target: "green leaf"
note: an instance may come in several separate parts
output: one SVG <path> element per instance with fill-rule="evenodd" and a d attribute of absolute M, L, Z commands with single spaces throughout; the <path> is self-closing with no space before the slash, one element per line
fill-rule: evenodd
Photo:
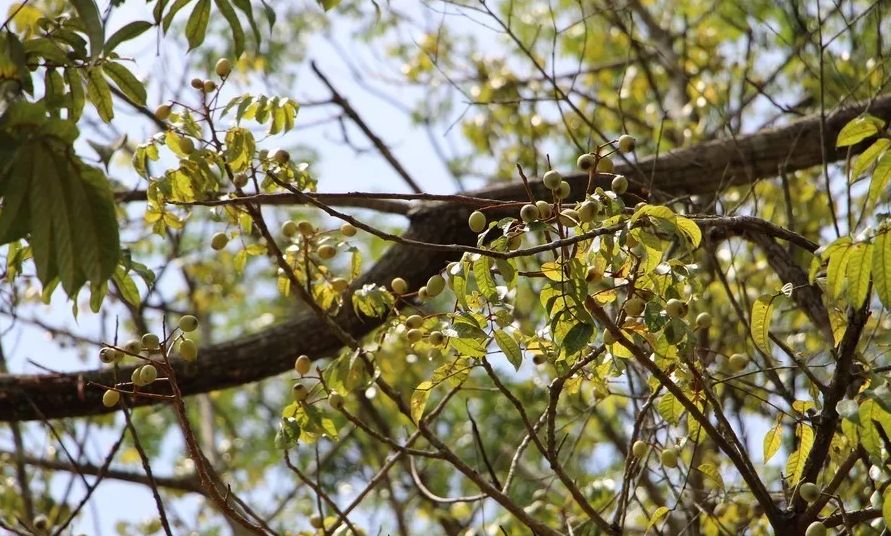
<path fill-rule="evenodd" d="M 110 89 L 104 77 L 104 72 L 101 66 L 87 69 L 87 96 L 96 109 L 100 118 L 108 124 L 114 116 L 114 112 Z"/>
<path fill-rule="evenodd" d="M 433 387 L 434 387 L 433 383 L 429 381 L 423 381 L 413 391 L 410 401 L 410 408 L 412 420 L 417 424 L 419 423 L 422 416 Z"/>
<path fill-rule="evenodd" d="M 495 280 L 491 273 L 491 258 L 482 256 L 473 264 L 473 271 L 478 288 L 484 297 L 491 301 L 496 301 L 498 296 Z"/>
<path fill-rule="evenodd" d="M 193 0 L 176 0 L 173 5 L 172 5 L 163 19 L 162 26 L 163 32 L 166 33 L 169 29 L 176 14 L 184 7 Z M 157 15 L 156 20 L 157 22 Z"/>
<path fill-rule="evenodd" d="M 495 342 L 516 370 L 519 370 L 523 357 L 522 352 L 517 342 L 509 334 L 502 330 L 496 330 L 494 334 Z"/>
<path fill-rule="evenodd" d="M 868 114 L 864 114 L 855 118 L 845 125 L 839 133 L 837 140 L 837 147 L 843 147 L 853 145 L 865 139 L 878 133 L 884 126 L 885 122 L 881 119 Z"/>
<path fill-rule="evenodd" d="M 872 259 L 872 275 L 876 293 L 884 306 L 891 308 L 891 236 L 887 230 L 877 235 L 873 244 Z"/>
<path fill-rule="evenodd" d="M 687 218 L 680 216 L 676 216 L 676 223 L 678 228 L 688 239 L 691 245 L 691 249 L 697 248 L 700 244 L 702 235 L 699 226 L 693 221 Z"/>
<path fill-rule="evenodd" d="M 69 118 L 75 122 L 79 120 L 82 114 L 85 102 L 85 95 L 83 77 L 81 76 L 79 68 L 65 68 L 65 75 L 66 81 L 69 87 Z"/>
<path fill-rule="evenodd" d="M 295 418 L 291 417 L 287 417 L 281 419 L 279 429 L 274 437 L 275 448 L 282 450 L 287 450 L 298 446 L 301 431 L 300 427 Z"/>
<path fill-rule="evenodd" d="M 891 178 L 891 151 L 886 151 L 879 159 L 872 176 L 868 194 L 868 200 L 871 205 L 875 204 L 885 190 Z"/>
<path fill-rule="evenodd" d="M 677 424 L 680 420 L 680 418 L 683 413 L 684 409 L 683 405 L 675 396 L 670 393 L 666 393 L 660 397 L 656 405 L 658 413 L 668 422 L 671 424 Z"/>
<path fill-rule="evenodd" d="M 327 12 L 335 7 L 340 4 L 341 0 L 317 0 L 318 4 Z"/>
<path fill-rule="evenodd" d="M 121 298 L 131 305 L 138 307 L 141 302 L 141 297 L 133 278 L 126 274 L 123 269 L 118 269 L 113 278 Z"/>
<path fill-rule="evenodd" d="M 105 42 L 105 30 L 101 20 L 98 8 L 94 0 L 70 0 L 77 13 L 79 18 L 83 24 L 90 42 L 91 58 L 95 59 L 100 56 Z"/>
<path fill-rule="evenodd" d="M 245 14 L 252 29 L 255 41 L 259 44 L 261 41 L 261 35 L 254 16 L 253 13 L 253 9 L 250 0 L 233 0 L 234 5 Z"/>
<path fill-rule="evenodd" d="M 781 447 L 782 433 L 782 424 L 778 418 L 777 422 L 766 434 L 763 441 L 763 460 L 765 465 Z"/>
<path fill-rule="evenodd" d="M 720 491 L 724 491 L 725 487 L 723 479 L 718 468 L 714 464 L 708 463 L 704 463 L 697 468 L 706 478 L 709 481 Z"/>
<path fill-rule="evenodd" d="M 147 97 L 145 85 L 140 81 L 125 67 L 119 63 L 107 62 L 104 66 L 106 76 L 113 81 L 118 88 L 132 101 L 142 106 L 145 106 Z"/>
<path fill-rule="evenodd" d="M 134 21 L 127 24 L 112 34 L 105 43 L 102 51 L 107 55 L 123 42 L 136 38 L 154 25 L 150 22 L 146 21 Z"/>
<path fill-rule="evenodd" d="M 846 273 L 847 285 L 847 297 L 849 302 L 853 307 L 858 308 L 863 304 L 867 297 L 871 275 L 872 261 L 872 249 L 873 245 L 869 243 L 856 243 L 851 248 L 849 253 Z"/>
<path fill-rule="evenodd" d="M 847 266 L 849 259 L 849 255 L 852 246 L 847 244 L 834 250 L 829 257 L 826 282 L 827 286 L 827 292 L 830 298 L 837 299 L 840 295 L 844 287 L 846 280 Z"/>
<path fill-rule="evenodd" d="M 850 178 L 851 183 L 856 182 L 861 175 L 880 157 L 891 144 L 891 139 L 883 138 L 879 138 L 868 148 L 860 155 L 856 159 L 851 169 Z"/>
<path fill-rule="evenodd" d="M 229 0 L 214 0 L 217 7 L 229 25 L 232 32 L 232 39 L 234 54 L 236 58 L 240 57 L 244 50 L 245 36 L 239 19 Z"/>
<path fill-rule="evenodd" d="M 776 295 L 762 295 L 753 303 L 751 315 L 751 332 L 755 343 L 763 352 L 770 354 L 769 329 L 773 306 Z"/>
<path fill-rule="evenodd" d="M 575 355 L 587 346 L 593 334 L 593 325 L 582 322 L 578 322 L 570 328 L 561 341 L 562 353 L 568 357 Z"/>
<path fill-rule="evenodd" d="M 647 527 L 647 532 L 655 525 L 661 520 L 666 517 L 670 510 L 667 506 L 659 506 L 651 515 Z"/>
<path fill-rule="evenodd" d="M 190 51 L 196 48 L 202 44 L 205 38 L 208 23 L 210 14 L 210 0 L 199 0 L 189 17 L 186 27 L 186 35 L 188 42 Z"/>

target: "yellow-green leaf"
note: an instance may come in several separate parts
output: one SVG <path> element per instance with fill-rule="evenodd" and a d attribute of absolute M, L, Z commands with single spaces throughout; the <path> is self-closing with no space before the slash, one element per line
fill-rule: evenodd
<path fill-rule="evenodd" d="M 724 492 L 725 486 L 722 477 L 718 468 L 714 464 L 708 463 L 703 463 L 697 469 L 719 490 Z"/>
<path fill-rule="evenodd" d="M 835 249 L 829 257 L 826 282 L 828 295 L 833 299 L 837 299 L 841 295 L 846 279 L 847 266 L 849 258 L 848 256 L 852 247 L 849 243 L 842 247 Z"/>
<path fill-rule="evenodd" d="M 754 342 L 760 349 L 766 353 L 770 353 L 769 330 L 773 305 L 776 295 L 762 295 L 753 303 L 751 315 L 751 330 Z"/>
<path fill-rule="evenodd" d="M 879 159 L 872 176 L 868 194 L 868 201 L 872 206 L 876 203 L 886 188 L 891 178 L 891 152 L 886 151 Z"/>
<path fill-rule="evenodd" d="M 669 507 L 661 506 L 656 509 L 651 515 L 648 523 L 647 530 L 651 528 L 669 513 Z"/>
<path fill-rule="evenodd" d="M 701 231 L 698 225 L 693 221 L 687 218 L 681 216 L 677 216 L 675 221 L 677 226 L 689 240 L 691 244 L 691 249 L 697 248 L 701 242 Z"/>
<path fill-rule="evenodd" d="M 872 250 L 872 275 L 877 295 L 885 307 L 891 307 L 891 237 L 887 230 L 876 236 Z"/>
<path fill-rule="evenodd" d="M 106 123 L 110 122 L 114 115 L 113 105 L 110 90 L 107 82 L 104 77 L 104 72 L 101 66 L 87 69 L 87 96 L 91 103 L 96 107 L 99 117 Z"/>
<path fill-rule="evenodd" d="M 494 334 L 495 342 L 513 366 L 518 370 L 522 363 L 522 352 L 517 342 L 509 334 L 502 330 L 496 330 Z"/>
<path fill-rule="evenodd" d="M 118 63 L 108 62 L 104 64 L 105 73 L 128 98 L 137 104 L 144 106 L 147 98 L 145 86 L 125 67 Z"/>
<path fill-rule="evenodd" d="M 422 381 L 415 389 L 411 397 L 410 404 L 411 416 L 416 425 L 421 419 L 432 389 L 435 386 L 429 381 Z"/>
<path fill-rule="evenodd" d="M 765 465 L 779 449 L 781 445 L 782 435 L 782 423 L 778 420 L 775 426 L 772 427 L 765 435 L 763 443 L 763 458 Z"/>
<path fill-rule="evenodd" d="M 864 302 L 867 296 L 871 274 L 872 262 L 872 249 L 873 245 L 869 243 L 857 243 L 852 247 L 848 256 L 847 271 L 847 295 L 849 303 L 854 307 L 859 308 Z"/>
<path fill-rule="evenodd" d="M 210 0 L 199 0 L 189 17 L 186 27 L 186 35 L 190 50 L 194 49 L 202 44 L 205 38 L 211 8 L 210 4 Z"/>
<path fill-rule="evenodd" d="M 854 163 L 851 167 L 850 180 L 851 183 L 856 182 L 861 175 L 880 157 L 891 144 L 891 139 L 885 138 L 879 138 L 868 148 L 860 155 L 856 159 Z"/>
<path fill-rule="evenodd" d="M 891 488 L 886 487 L 883 498 L 882 513 L 883 518 L 887 526 L 891 526 Z"/>
<path fill-rule="evenodd" d="M 868 114 L 864 114 L 855 118 L 845 125 L 839 133 L 837 140 L 837 147 L 843 147 L 853 145 L 865 139 L 878 133 L 885 125 L 884 120 Z"/>

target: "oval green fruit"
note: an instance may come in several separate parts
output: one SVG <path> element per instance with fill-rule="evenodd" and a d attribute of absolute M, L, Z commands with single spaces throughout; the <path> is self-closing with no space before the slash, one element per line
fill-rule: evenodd
<path fill-rule="evenodd" d="M 562 177 L 560 173 L 555 170 L 549 170 L 543 175 L 542 180 L 546 188 L 550 190 L 555 190 L 559 188 L 562 181 Z"/>
<path fill-rule="evenodd" d="M 184 332 L 192 332 L 196 330 L 198 326 L 198 319 L 193 315 L 185 315 L 180 318 L 178 325 L 180 329 Z"/>
<path fill-rule="evenodd" d="M 281 165 L 287 164 L 290 160 L 290 153 L 283 149 L 278 149 L 272 154 L 272 159 L 276 162 Z"/>
<path fill-rule="evenodd" d="M 282 234 L 286 237 L 292 237 L 296 235 L 299 231 L 298 225 L 293 220 L 287 220 L 282 224 L 281 229 Z"/>
<path fill-rule="evenodd" d="M 229 239 L 225 233 L 219 232 L 213 235 L 211 241 L 211 245 L 212 249 L 219 251 L 227 246 Z"/>
<path fill-rule="evenodd" d="M 636 138 L 632 136 L 626 134 L 618 137 L 618 147 L 619 151 L 623 153 L 627 153 L 633 151 L 636 145 Z"/>
<path fill-rule="evenodd" d="M 345 223 L 340 226 L 340 231 L 344 236 L 349 237 L 355 236 L 357 233 L 357 228 L 353 225 L 349 223 Z"/>
<path fill-rule="evenodd" d="M 305 385 L 301 383 L 295 383 L 292 387 L 292 393 L 293 399 L 297 402 L 301 402 L 307 398 L 309 392 Z"/>
<path fill-rule="evenodd" d="M 181 137 L 178 141 L 178 147 L 182 153 L 188 155 L 194 152 L 195 148 L 195 145 L 192 139 L 187 137 Z"/>
<path fill-rule="evenodd" d="M 712 316 L 706 312 L 698 314 L 695 320 L 695 327 L 698 329 L 707 329 L 711 326 L 712 322 Z"/>
<path fill-rule="evenodd" d="M 610 157 L 604 155 L 599 161 L 597 165 L 597 173 L 612 173 L 616 167 Z"/>
<path fill-rule="evenodd" d="M 409 329 L 406 334 L 407 339 L 410 343 L 414 343 L 420 341 L 423 336 L 422 330 L 415 328 L 413 329 Z"/>
<path fill-rule="evenodd" d="M 158 372 L 156 367 L 152 364 L 148 364 L 140 367 L 140 379 L 141 385 L 147 385 L 155 381 L 158 376 Z"/>
<path fill-rule="evenodd" d="M 635 296 L 626 301 L 623 308 L 627 315 L 631 316 L 636 317 L 643 313 L 646 303 L 641 297 Z"/>
<path fill-rule="evenodd" d="M 349 287 L 349 283 L 345 278 L 336 277 L 331 280 L 331 285 L 334 291 L 339 292 L 343 292 Z"/>
<path fill-rule="evenodd" d="M 446 282 L 444 278 L 439 274 L 435 274 L 428 279 L 426 286 L 428 295 L 431 297 L 436 297 L 444 290 Z"/>
<path fill-rule="evenodd" d="M 159 121 L 163 121 L 167 120 L 170 115 L 172 111 L 172 107 L 168 104 L 163 104 L 158 106 L 155 110 L 154 114 L 155 118 L 159 120 Z"/>
<path fill-rule="evenodd" d="M 306 355 L 300 355 L 295 361 L 295 366 L 294 364 L 295 371 L 301 375 L 305 375 L 310 371 L 312 363 L 310 358 Z"/>
<path fill-rule="evenodd" d="M 468 224 L 471 230 L 475 233 L 481 233 L 486 227 L 487 222 L 485 214 L 479 211 L 475 211 L 470 214 L 468 220 Z"/>
<path fill-rule="evenodd" d="M 567 181 L 561 181 L 558 188 L 555 192 L 556 197 L 561 200 L 566 199 L 570 196 L 571 192 L 571 187 Z"/>
<path fill-rule="evenodd" d="M 150 350 L 155 350 L 160 348 L 160 339 L 158 335 L 153 333 L 148 333 L 143 335 L 141 340 L 143 348 Z"/>
<path fill-rule="evenodd" d="M 676 448 L 666 448 L 661 452 L 660 457 L 661 464 L 665 467 L 670 468 L 676 468 L 678 465 L 678 454 Z"/>
<path fill-rule="evenodd" d="M 649 445 L 645 442 L 641 440 L 638 440 L 633 443 L 632 448 L 632 453 L 635 457 L 640 458 L 644 457 L 647 453 L 649 449 Z"/>
<path fill-rule="evenodd" d="M 318 252 L 319 257 L 324 260 L 328 260 L 332 258 L 337 254 L 337 250 L 334 246 L 326 244 L 319 247 Z"/>
<path fill-rule="evenodd" d="M 730 369 L 734 372 L 739 372 L 743 370 L 748 366 L 749 360 L 748 356 L 741 354 L 737 353 L 730 356 L 728 362 Z"/>
<path fill-rule="evenodd" d="M 104 406 L 109 408 L 115 406 L 119 403 L 120 399 L 120 394 L 118 391 L 109 389 L 105 391 L 102 398 L 102 402 Z"/>
<path fill-rule="evenodd" d="M 118 352 L 114 348 L 108 347 L 101 348 L 99 353 L 100 361 L 107 364 L 113 363 L 117 360 L 117 356 Z"/>
<path fill-rule="evenodd" d="M 224 57 L 219 59 L 218 60 L 215 65 L 215 70 L 216 74 L 222 78 L 227 78 L 232 70 L 232 65 L 229 59 Z"/>
<path fill-rule="evenodd" d="M 423 323 L 423 317 L 419 315 L 411 315 L 405 319 L 405 326 L 410 329 L 420 328 Z"/>
<path fill-rule="evenodd" d="M 684 316 L 687 307 L 684 302 L 675 298 L 671 298 L 666 303 L 665 310 L 668 316 L 675 318 Z"/>
<path fill-rule="evenodd" d="M 344 397 L 339 392 L 334 391 L 329 394 L 328 398 L 328 402 L 331 408 L 336 409 L 334 410 L 339 410 L 343 407 L 344 403 Z"/>
<path fill-rule="evenodd" d="M 815 521 L 806 528 L 805 536 L 826 536 L 827 530 L 825 524 L 820 521 Z"/>
<path fill-rule="evenodd" d="M 520 211 L 520 219 L 527 223 L 531 223 L 537 220 L 540 216 L 538 208 L 533 204 L 527 204 L 523 205 Z"/>
<path fill-rule="evenodd" d="M 552 216 L 553 212 L 552 205 L 546 201 L 542 200 L 538 200 L 535 204 L 538 209 L 541 220 L 547 220 Z"/>
<path fill-rule="evenodd" d="M 820 487 L 814 483 L 808 482 L 804 482 L 799 488 L 799 494 L 803 500 L 809 503 L 816 501 L 820 496 L 821 492 Z"/>
<path fill-rule="evenodd" d="M 577 211 L 579 215 L 580 221 L 586 223 L 593 221 L 597 213 L 597 205 L 593 202 L 589 200 L 584 200 L 578 207 Z"/>
<path fill-rule="evenodd" d="M 626 193 L 629 185 L 628 180 L 624 175 L 619 175 L 614 177 L 611 183 L 611 190 L 618 195 L 622 195 Z"/>
<path fill-rule="evenodd" d="M 596 163 L 596 159 L 594 155 L 589 153 L 587 153 L 579 156 L 576 163 L 578 168 L 582 171 L 589 171 L 595 167 Z"/>
<path fill-rule="evenodd" d="M 391 282 L 390 286 L 393 291 L 398 294 L 402 294 L 406 293 L 408 289 L 408 285 L 405 279 L 399 277 L 395 277 Z"/>
<path fill-rule="evenodd" d="M 197 360 L 198 350 L 197 343 L 193 340 L 188 338 L 183 338 L 179 344 L 179 353 L 182 358 L 187 361 L 191 362 Z"/>
<path fill-rule="evenodd" d="M 560 213 L 559 220 L 564 227 L 571 228 L 578 226 L 580 220 L 580 216 L 578 212 L 572 209 L 565 209 Z"/>

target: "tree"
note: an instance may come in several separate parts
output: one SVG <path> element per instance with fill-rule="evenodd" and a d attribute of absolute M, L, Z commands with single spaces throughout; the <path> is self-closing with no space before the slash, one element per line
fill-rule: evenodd
<path fill-rule="evenodd" d="M 347 534 L 826 534 L 882 534 L 891 514 L 888 463 L 891 406 L 884 349 L 890 342 L 884 308 L 891 306 L 891 236 L 887 219 L 891 150 L 885 5 L 881 2 L 642 2 L 433 2 L 408 8 L 372 2 L 321 2 L 283 8 L 249 0 L 110 2 L 45 0 L 14 3 L 0 29 L 0 236 L 4 258 L 3 314 L 16 322 L 0 348 L 5 370 L 15 330 L 38 328 L 88 357 L 82 371 L 45 357 L 46 371 L 9 359 L 9 373 L 0 375 L 0 418 L 4 423 L 0 526 L 15 534 L 67 534 L 83 525 L 96 488 L 116 479 L 151 489 L 154 509 L 150 520 L 123 520 L 120 533 Z M 318 191 L 326 141 L 305 135 L 327 123 L 356 154 L 375 153 L 407 193 L 375 193 L 361 165 L 351 167 L 348 192 Z M 430 156 L 409 155 L 391 142 L 401 134 L 368 118 L 370 101 L 429 137 Z M 316 63 L 304 57 L 344 28 L 371 53 Z M 146 66 L 160 47 L 172 47 L 185 72 L 181 83 L 153 80 Z M 100 332 L 56 327 L 41 313 L 54 296 L 53 313 L 99 319 Z M 448 194 L 431 194 L 406 158 L 452 180 Z M 300 67 L 316 86 L 298 99 L 289 69 Z M 314 108 L 334 115 L 301 123 Z M 409 221 L 402 231 L 392 231 L 392 216 Z M 61 486 L 56 476 L 68 473 L 76 485 Z M 330 75 L 345 64 L 353 78 Z"/>

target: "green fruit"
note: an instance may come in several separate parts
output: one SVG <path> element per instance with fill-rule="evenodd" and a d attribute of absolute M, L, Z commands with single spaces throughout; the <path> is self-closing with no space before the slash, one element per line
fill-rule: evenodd
<path fill-rule="evenodd" d="M 331 279 L 331 284 L 334 291 L 339 292 L 344 292 L 349 286 L 349 282 L 345 279 L 340 277 Z"/>
<path fill-rule="evenodd" d="M 439 295 L 444 289 L 446 283 L 444 278 L 440 274 L 435 274 L 428 279 L 426 286 L 428 295 L 431 297 L 435 297 Z"/>
<path fill-rule="evenodd" d="M 562 177 L 558 171 L 554 170 L 549 170 L 543 175 L 542 180 L 546 188 L 550 190 L 555 190 L 559 188 L 562 181 Z"/>
<path fill-rule="evenodd" d="M 245 187 L 248 182 L 248 176 L 243 173 L 238 173 L 233 178 L 233 182 L 236 187 L 241 188 Z"/>
<path fill-rule="evenodd" d="M 295 383 L 292 387 L 292 393 L 293 399 L 297 402 L 301 402 L 307 398 L 309 391 L 306 386 L 301 383 Z"/>
<path fill-rule="evenodd" d="M 616 339 L 614 335 L 609 330 L 605 330 L 603 333 L 603 343 L 606 345 L 610 345 L 615 343 Z"/>
<path fill-rule="evenodd" d="M 827 528 L 823 523 L 819 521 L 815 521 L 808 526 L 805 533 L 805 536 L 825 536 L 827 533 Z"/>
<path fill-rule="evenodd" d="M 43 531 L 47 530 L 49 527 L 49 521 L 46 515 L 41 514 L 34 517 L 33 524 L 34 528 Z"/>
<path fill-rule="evenodd" d="M 649 445 L 642 440 L 638 440 L 633 443 L 632 448 L 632 453 L 635 457 L 640 458 L 644 457 L 647 453 L 649 449 Z"/>
<path fill-rule="evenodd" d="M 479 211 L 475 211 L 470 214 L 468 220 L 468 224 L 471 230 L 475 233 L 481 233 L 486 227 L 487 222 L 485 214 Z"/>
<path fill-rule="evenodd" d="M 192 139 L 187 137 L 182 137 L 178 139 L 178 146 L 181 152 L 187 155 L 193 153 L 195 149 L 195 145 Z"/>
<path fill-rule="evenodd" d="M 667 468 L 676 468 L 678 465 L 678 454 L 676 448 L 666 448 L 661 452 L 660 456 L 660 460 L 662 465 Z"/>
<path fill-rule="evenodd" d="M 601 280 L 603 276 L 602 272 L 601 272 L 596 268 L 592 266 L 586 270 L 585 279 L 588 283 L 595 283 Z"/>
<path fill-rule="evenodd" d="M 577 211 L 579 215 L 580 221 L 586 223 L 593 221 L 597 213 L 597 205 L 593 202 L 589 200 L 586 200 L 579 205 Z"/>
<path fill-rule="evenodd" d="M 682 317 L 686 315 L 687 305 L 682 301 L 678 299 L 672 298 L 666 302 L 665 310 L 668 315 L 673 318 Z"/>
<path fill-rule="evenodd" d="M 581 154 L 577 159 L 576 163 L 578 168 L 582 171 L 588 171 L 593 169 L 596 163 L 596 157 L 592 154 Z"/>
<path fill-rule="evenodd" d="M 119 403 L 120 399 L 120 394 L 118 391 L 109 389 L 104 392 L 102 399 L 102 404 L 106 407 L 110 408 L 115 406 Z"/>
<path fill-rule="evenodd" d="M 323 526 L 323 519 L 318 515 L 313 515 L 310 519 L 309 521 L 311 526 L 315 528 L 322 528 Z"/>
<path fill-rule="evenodd" d="M 156 350 L 160 348 L 160 341 L 159 336 L 153 333 L 147 333 L 142 336 L 142 345 L 144 349 L 151 350 Z"/>
<path fill-rule="evenodd" d="M 281 225 L 281 231 L 283 235 L 290 238 L 299 232 L 298 225 L 294 221 L 288 220 Z"/>
<path fill-rule="evenodd" d="M 712 316 L 706 312 L 698 314 L 695 320 L 695 327 L 698 329 L 707 329 L 711 326 L 712 322 Z"/>
<path fill-rule="evenodd" d="M 281 165 L 287 164 L 290 159 L 290 153 L 283 149 L 278 149 L 272 154 L 272 159 L 276 162 Z"/>
<path fill-rule="evenodd" d="M 193 340 L 188 338 L 183 338 L 179 344 L 179 353 L 182 358 L 187 361 L 193 362 L 197 359 L 198 351 L 197 343 Z"/>
<path fill-rule="evenodd" d="M 347 237 L 351 237 L 357 235 L 357 228 L 353 225 L 349 223 L 345 223 L 341 225 L 340 230 L 341 234 Z"/>
<path fill-rule="evenodd" d="M 217 89 L 217 87 L 216 83 L 212 80 L 205 80 L 203 84 L 202 90 L 206 93 L 211 93 Z"/>
<path fill-rule="evenodd" d="M 221 58 L 216 62 L 215 69 L 216 74 L 222 78 L 227 78 L 232 70 L 232 66 L 230 60 L 226 58 Z"/>
<path fill-rule="evenodd" d="M 579 224 L 580 216 L 578 212 L 572 209 L 564 209 L 560 214 L 559 219 L 560 223 L 564 226 L 570 228 L 576 227 Z"/>
<path fill-rule="evenodd" d="M 412 315 L 407 317 L 405 321 L 405 326 L 410 329 L 420 328 L 423 323 L 423 317 L 419 315 Z"/>
<path fill-rule="evenodd" d="M 172 111 L 172 107 L 167 104 L 162 104 L 156 108 L 154 114 L 155 118 L 161 121 L 167 120 Z"/>
<path fill-rule="evenodd" d="M 547 363 L 547 357 L 545 354 L 539 353 L 535 353 L 533 356 L 533 363 L 537 365 L 542 365 L 546 363 Z"/>
<path fill-rule="evenodd" d="M 158 376 L 158 372 L 156 367 L 152 364 L 148 364 L 141 367 L 139 377 L 141 385 L 147 385 L 155 381 Z"/>
<path fill-rule="evenodd" d="M 297 223 L 298 229 L 302 235 L 309 235 L 314 234 L 315 230 L 313 226 L 310 222 L 304 220 Z"/>
<path fill-rule="evenodd" d="M 140 375 L 142 366 L 135 368 L 131 374 L 131 381 L 134 385 L 139 386 L 145 385 L 141 382 L 141 377 Z"/>
<path fill-rule="evenodd" d="M 336 410 L 340 410 L 344 404 L 344 397 L 339 393 L 335 391 L 330 393 L 328 397 L 328 402 L 331 407 Z"/>
<path fill-rule="evenodd" d="M 810 482 L 807 482 L 800 485 L 798 492 L 802 499 L 809 503 L 816 501 L 820 497 L 821 493 L 820 487 L 815 484 Z"/>
<path fill-rule="evenodd" d="M 406 334 L 407 338 L 410 343 L 414 343 L 420 341 L 423 336 L 423 331 L 420 329 L 409 329 Z"/>
<path fill-rule="evenodd" d="M 310 371 L 312 363 L 310 358 L 306 355 L 300 355 L 295 361 L 295 366 L 294 364 L 295 371 L 301 375 L 305 375 Z"/>
<path fill-rule="evenodd" d="M 627 315 L 634 317 L 636 317 L 643 313 L 646 303 L 642 298 L 635 296 L 626 301 L 623 308 Z"/>
<path fill-rule="evenodd" d="M 131 339 L 124 344 L 123 348 L 126 353 L 132 355 L 138 355 L 142 348 L 140 341 L 133 339 Z"/>
<path fill-rule="evenodd" d="M 730 368 L 733 372 L 739 372 L 743 370 L 747 367 L 749 363 L 749 359 L 746 355 L 737 353 L 730 356 L 728 363 Z"/>
<path fill-rule="evenodd" d="M 538 200 L 535 204 L 538 209 L 541 220 L 546 220 L 550 218 L 553 212 L 551 204 L 542 200 Z"/>
<path fill-rule="evenodd" d="M 628 180 L 624 175 L 618 175 L 614 177 L 611 183 L 611 190 L 618 195 L 622 195 L 627 192 L 628 186 L 629 185 Z"/>
<path fill-rule="evenodd" d="M 445 338 L 444 334 L 440 331 L 433 331 L 429 333 L 428 340 L 431 344 L 438 346 L 443 344 L 445 342 Z"/>
<path fill-rule="evenodd" d="M 558 187 L 558 188 L 555 192 L 556 197 L 561 200 L 565 199 L 569 197 L 571 193 L 571 188 L 568 182 L 562 180 Z"/>
<path fill-rule="evenodd" d="M 402 277 L 397 277 L 392 280 L 390 284 L 391 288 L 395 293 L 399 294 L 403 294 L 407 292 L 408 288 L 408 284 Z"/>
<path fill-rule="evenodd" d="M 337 250 L 334 246 L 325 244 L 319 247 L 318 254 L 321 259 L 326 260 L 333 258 L 336 254 Z"/>
<path fill-rule="evenodd" d="M 428 299 L 429 297 L 426 286 L 423 286 L 418 290 L 417 295 L 418 300 L 422 301 L 422 302 Z"/>
<path fill-rule="evenodd" d="M 198 320 L 195 316 L 191 315 L 185 315 L 180 318 L 178 325 L 180 329 L 184 332 L 192 332 L 196 330 L 198 326 Z"/>
<path fill-rule="evenodd" d="M 109 364 L 117 361 L 118 357 L 117 358 L 118 352 L 114 348 L 108 347 L 103 347 L 99 353 L 100 360 L 104 363 Z"/>
<path fill-rule="evenodd" d="M 526 204 L 521 208 L 520 213 L 520 219 L 527 223 L 531 223 L 537 220 L 540 216 L 538 208 L 533 204 Z"/>
<path fill-rule="evenodd" d="M 192 78 L 190 82 L 191 87 L 195 88 L 193 89 L 198 89 L 203 90 L 204 85 L 204 81 L 202 79 L 198 78 Z"/>
<path fill-rule="evenodd" d="M 636 138 L 632 136 L 626 134 L 619 137 L 618 140 L 618 147 L 619 151 L 623 153 L 627 153 L 633 151 L 636 145 Z"/>
<path fill-rule="evenodd" d="M 222 232 L 218 232 L 213 235 L 211 241 L 211 245 L 212 249 L 219 251 L 226 247 L 228 243 L 229 239 L 227 235 Z"/>
<path fill-rule="evenodd" d="M 609 157 L 603 156 L 599 161 L 597 167 L 597 173 L 612 173 L 615 168 L 613 161 Z"/>

